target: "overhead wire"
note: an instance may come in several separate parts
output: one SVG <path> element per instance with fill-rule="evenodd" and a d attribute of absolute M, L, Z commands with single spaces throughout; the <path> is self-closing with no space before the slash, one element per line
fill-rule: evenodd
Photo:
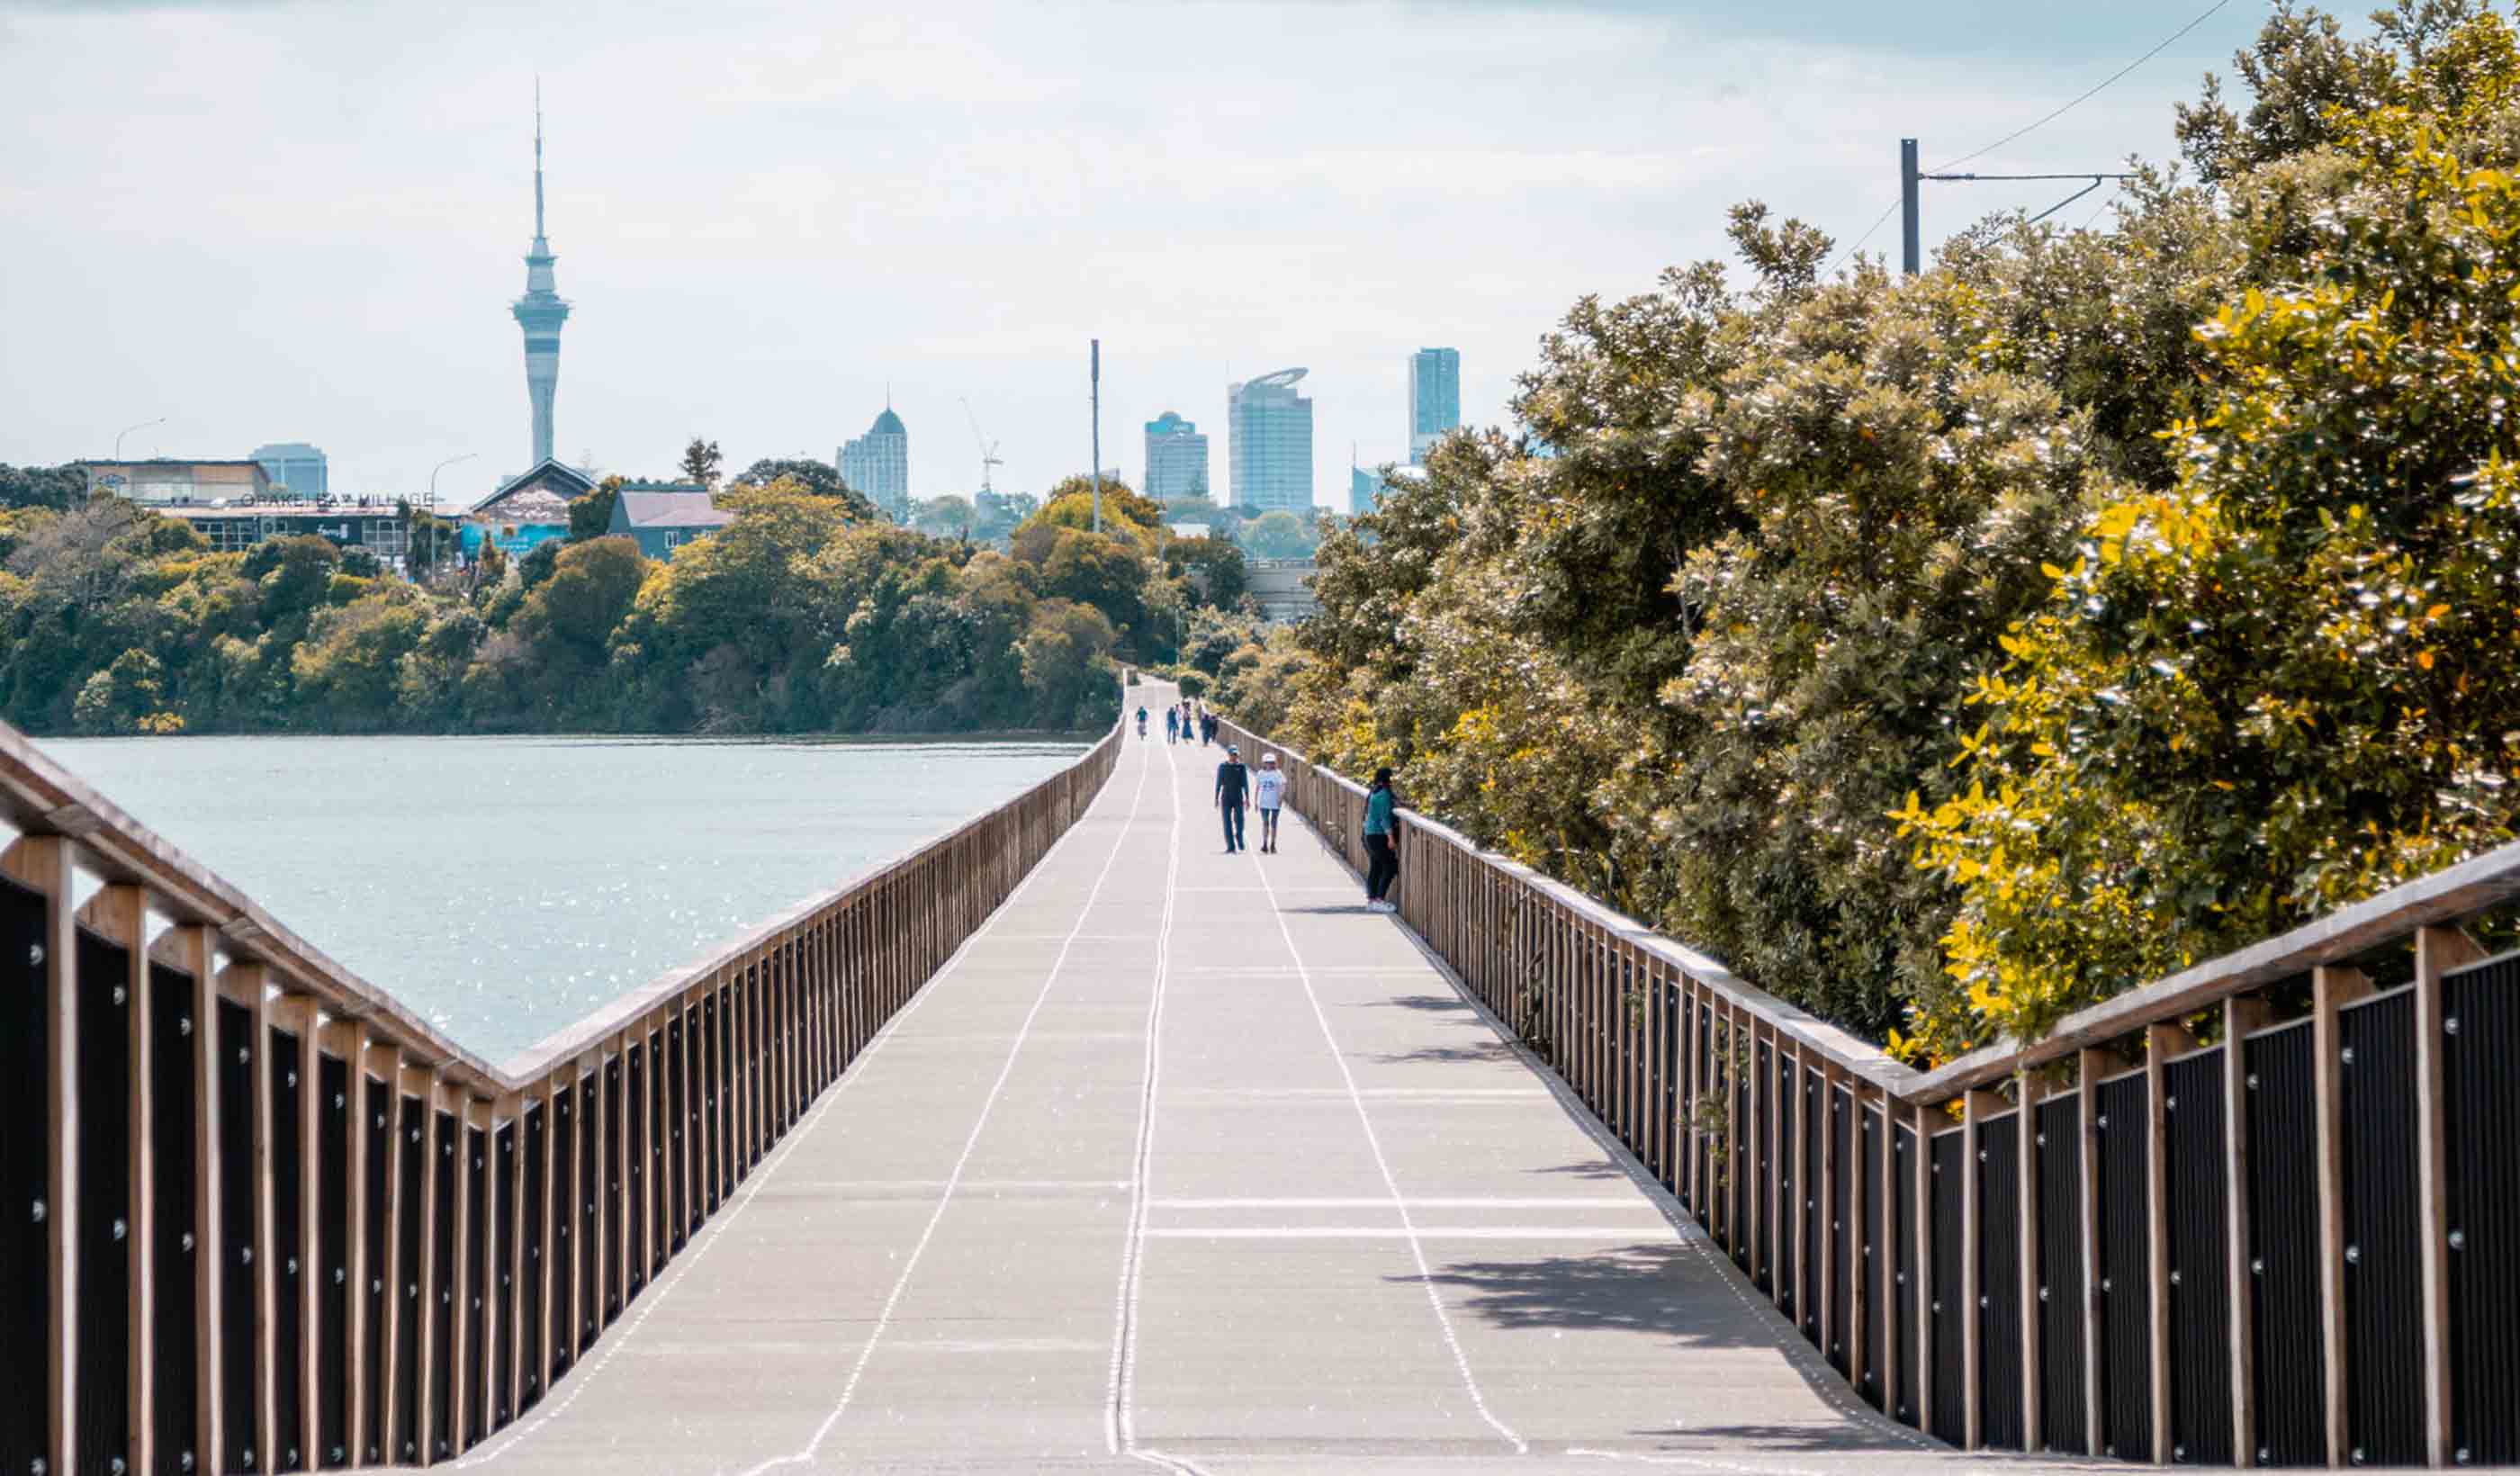
<path fill-rule="evenodd" d="M 1821 275 L 1824 278 L 1832 276 L 1860 251 L 1863 247 L 1900 206 L 1902 201 L 1894 200 L 1853 245 L 1846 248 L 1830 266 Z"/>
<path fill-rule="evenodd" d="M 2233 0 L 2217 0 L 2214 4 L 2139 57 L 2087 91 L 2034 121 L 1975 151 L 1938 166 L 1929 172 L 1938 173 L 1946 172 L 2003 147 L 2064 115 L 2143 66 L 2231 4 Z"/>

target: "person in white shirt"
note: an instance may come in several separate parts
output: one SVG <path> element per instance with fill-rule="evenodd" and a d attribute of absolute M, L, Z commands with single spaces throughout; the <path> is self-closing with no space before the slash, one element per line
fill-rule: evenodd
<path fill-rule="evenodd" d="M 1262 837 L 1259 849 L 1265 853 L 1274 853 L 1277 849 L 1278 827 L 1285 789 L 1286 775 L 1279 768 L 1278 756 L 1272 752 L 1264 755 L 1262 767 L 1254 781 L 1254 801 L 1262 822 Z"/>

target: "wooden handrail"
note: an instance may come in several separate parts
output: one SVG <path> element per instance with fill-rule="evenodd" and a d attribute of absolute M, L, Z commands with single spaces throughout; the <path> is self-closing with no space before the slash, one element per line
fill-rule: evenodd
<path fill-rule="evenodd" d="M 2508 1137 L 2520 1052 L 2520 953 L 2487 961 L 2456 925 L 2520 896 L 2520 844 L 2507 845 L 2265 941 L 2071 1013 L 2038 1042 L 2002 1041 L 1925 1073 L 1745 982 L 1717 961 L 1413 811 L 1400 809 L 1400 914 L 1473 997 L 1573 1090 L 1866 1399 L 1894 1418 L 1955 1444 L 2227 1463 L 2519 1463 L 2520 1276 L 2460 1271 L 2520 1254 L 2509 1235 L 2480 1246 L 2477 1226 L 2520 1223 Z M 1363 786 L 1227 721 L 1229 740 L 1280 755 L 1290 804 L 1361 872 Z M 2348 962 L 2392 944 L 2410 950 L 2413 983 L 2381 996 Z M 2312 979 L 2310 1019 L 2274 1020 L 2269 988 Z M 2213 1016 L 2221 1039 L 2200 1047 L 2180 1025 Z"/>
<path fill-rule="evenodd" d="M 0 1037 L 40 1042 L 42 1069 L 0 1076 L 0 1114 L 41 1128 L 39 1156 L 1 1154 L 0 1235 L 0 1277 L 47 1288 L 42 1302 L 13 1301 L 0 1345 L 25 1351 L 41 1376 L 0 1381 L 0 1470 L 262 1470 L 434 1462 L 483 1441 L 543 1398 L 867 1044 L 1066 831 L 1113 771 L 1124 730 L 1120 722 L 1076 761 L 1010 801 L 744 931 L 494 1067 L 293 933 L 242 892 L 80 783 L 17 731 L 0 724 L 0 817 L 18 835 L 0 856 L 0 923 L 36 929 L 23 960 L 0 959 Z M 81 872 L 107 885 L 75 909 Z M 103 1080 L 118 1084 L 112 1102 L 81 1097 Z M 152 941 L 149 914 L 174 924 Z"/>

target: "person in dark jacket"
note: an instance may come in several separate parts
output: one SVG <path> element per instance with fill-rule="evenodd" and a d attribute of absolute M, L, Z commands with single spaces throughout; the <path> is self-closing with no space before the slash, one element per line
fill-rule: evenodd
<path fill-rule="evenodd" d="M 1249 771 L 1239 758 L 1238 747 L 1229 747 L 1228 758 L 1219 766 L 1215 791 L 1216 801 L 1221 809 L 1226 854 L 1234 854 L 1243 848 L 1244 819 L 1249 783 Z"/>
<path fill-rule="evenodd" d="M 1367 799 L 1363 837 L 1369 856 L 1367 885 L 1369 911 L 1396 914 L 1397 907 L 1385 898 L 1399 872 L 1399 861 L 1397 852 L 1396 796 L 1392 787 L 1392 771 L 1386 767 L 1377 769 Z"/>

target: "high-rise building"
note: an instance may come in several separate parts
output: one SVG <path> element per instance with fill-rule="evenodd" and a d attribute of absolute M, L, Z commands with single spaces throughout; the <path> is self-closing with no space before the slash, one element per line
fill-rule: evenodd
<path fill-rule="evenodd" d="M 1308 370 L 1294 367 L 1229 385 L 1231 493 L 1233 506 L 1269 511 L 1309 512 L 1313 505 L 1313 402 L 1294 387 Z"/>
<path fill-rule="evenodd" d="M 1168 410 L 1154 421 L 1146 424 L 1145 495 L 1159 502 L 1211 500 L 1208 436 L 1197 431 L 1194 424 Z"/>
<path fill-rule="evenodd" d="M 1420 349 L 1411 357 L 1409 371 L 1409 444 L 1411 465 L 1422 464 L 1425 452 L 1445 433 L 1460 426 L 1460 354 L 1455 348 L 1432 347 Z"/>
<path fill-rule="evenodd" d="M 250 458 L 261 465 L 276 490 L 292 497 L 321 499 L 328 494 L 328 461 L 320 448 L 306 443 L 274 443 L 257 447 Z"/>
<path fill-rule="evenodd" d="M 909 522 L 910 498 L 907 469 L 907 433 L 904 424 L 888 405 L 872 424 L 866 435 L 846 441 L 838 452 L 837 467 L 843 481 L 897 523 Z"/>
<path fill-rule="evenodd" d="M 512 305 L 512 313 L 522 330 L 531 416 L 532 466 L 538 467 L 554 457 L 554 407 L 562 328 L 570 313 L 570 304 L 557 295 L 553 269 L 556 260 L 545 236 L 542 123 L 538 82 L 536 90 L 534 157 L 535 232 L 525 262 L 528 267 L 526 293 Z"/>

